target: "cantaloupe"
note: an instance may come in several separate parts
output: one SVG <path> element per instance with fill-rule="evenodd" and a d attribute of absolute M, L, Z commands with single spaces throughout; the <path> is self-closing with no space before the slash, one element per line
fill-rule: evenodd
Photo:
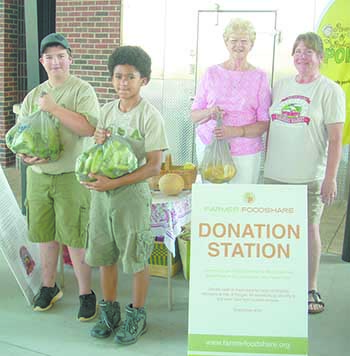
<path fill-rule="evenodd" d="M 162 193 L 166 195 L 178 195 L 184 188 L 184 181 L 182 177 L 180 175 L 172 173 L 168 173 L 159 178 L 159 188 Z"/>

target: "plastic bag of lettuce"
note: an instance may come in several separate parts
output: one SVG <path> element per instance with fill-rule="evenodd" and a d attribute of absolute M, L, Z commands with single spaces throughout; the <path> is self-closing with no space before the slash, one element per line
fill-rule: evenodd
<path fill-rule="evenodd" d="M 63 149 L 60 138 L 58 123 L 49 113 L 40 110 L 28 116 L 20 117 L 19 121 L 8 131 L 5 137 L 6 143 L 10 150 L 15 153 L 21 153 L 33 157 L 37 157 L 41 159 L 47 159 L 53 161 L 58 159 Z"/>
<path fill-rule="evenodd" d="M 89 176 L 90 173 L 105 176 L 112 179 L 116 178 L 131 172 L 138 168 L 138 161 L 129 143 L 123 138 L 116 135 L 112 135 L 102 144 L 96 144 L 79 156 L 76 161 L 75 173 L 78 181 L 94 181 Z"/>

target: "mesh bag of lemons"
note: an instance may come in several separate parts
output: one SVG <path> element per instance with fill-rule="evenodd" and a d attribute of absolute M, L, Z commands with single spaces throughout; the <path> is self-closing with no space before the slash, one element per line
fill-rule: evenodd
<path fill-rule="evenodd" d="M 217 184 L 226 183 L 232 180 L 236 173 L 236 167 L 233 161 L 228 142 L 225 140 L 219 140 L 214 137 L 213 141 L 208 145 L 206 146 L 202 162 L 201 161 L 200 170 L 202 180 Z M 217 120 L 217 126 L 219 126 L 223 123 L 220 116 Z"/>
<path fill-rule="evenodd" d="M 127 140 L 117 135 L 112 135 L 106 139 L 106 141 L 102 144 L 96 144 L 79 156 L 76 161 L 75 173 L 78 181 L 93 181 L 94 179 L 88 176 L 91 173 L 104 176 L 114 179 L 124 175 L 130 173 L 138 168 L 138 161 L 130 145 Z"/>
<path fill-rule="evenodd" d="M 229 182 L 231 180 L 232 180 L 236 173 L 236 169 L 234 164 L 227 164 L 223 165 L 222 163 L 214 163 L 212 164 L 207 166 L 202 170 L 202 174 L 201 174 L 203 179 L 212 183 L 217 183 L 217 184 Z"/>
<path fill-rule="evenodd" d="M 47 159 L 53 161 L 58 159 L 63 149 L 60 138 L 59 129 L 59 123 L 51 115 L 40 110 L 30 115 L 20 117 L 18 122 L 7 133 L 5 137 L 6 144 L 12 152 L 42 159 Z"/>

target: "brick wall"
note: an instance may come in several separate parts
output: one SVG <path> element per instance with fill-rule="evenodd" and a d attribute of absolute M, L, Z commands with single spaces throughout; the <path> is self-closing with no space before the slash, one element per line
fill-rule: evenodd
<path fill-rule="evenodd" d="M 13 105 L 17 103 L 21 100 L 21 92 L 17 74 L 20 64 L 19 58 L 22 44 L 21 43 L 19 34 L 23 25 L 23 4 L 24 0 L 0 0 L 0 163 L 4 166 L 9 166 L 14 163 L 15 159 L 14 155 L 8 150 L 5 144 L 5 134 L 13 125 L 15 121 L 15 116 L 12 111 Z M 25 76 L 22 70 L 21 75 Z"/>
<path fill-rule="evenodd" d="M 114 91 L 111 86 L 110 80 L 107 68 L 108 57 L 115 48 L 120 45 L 121 0 L 98 0 L 94 1 L 86 0 L 82 1 L 78 0 L 72 1 L 66 0 L 64 1 L 56 0 L 56 32 L 60 32 L 66 36 L 71 46 L 73 54 L 73 64 L 71 67 L 71 73 L 89 82 L 95 89 L 99 100 L 101 104 L 114 99 Z"/>
<path fill-rule="evenodd" d="M 101 104 L 114 99 L 114 91 L 111 86 L 107 65 L 108 56 L 120 43 L 121 4 L 121 0 L 98 0 L 94 1 L 86 0 L 82 1 L 56 0 L 56 31 L 65 34 L 72 48 L 74 62 L 72 66 L 72 73 L 91 83 L 95 89 Z M 14 104 L 21 102 L 26 92 L 26 69 L 24 23 L 24 0 L 0 0 L 0 163 L 4 166 L 8 166 L 14 163 L 15 157 L 7 148 L 5 144 L 5 134 L 16 120 L 12 110 Z"/>

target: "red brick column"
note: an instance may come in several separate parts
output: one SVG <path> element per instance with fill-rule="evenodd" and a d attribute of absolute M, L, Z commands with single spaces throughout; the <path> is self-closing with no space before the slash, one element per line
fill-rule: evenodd
<path fill-rule="evenodd" d="M 94 1 L 86 0 L 82 1 L 78 0 L 73 1 L 61 0 L 56 0 L 56 32 L 60 32 L 66 36 L 72 48 L 73 58 L 72 73 L 87 81 L 94 86 L 100 102 L 102 104 L 114 98 L 114 91 L 111 86 L 107 66 L 108 57 L 115 48 L 120 45 L 121 2 L 121 0 L 98 0 Z"/>
<path fill-rule="evenodd" d="M 15 116 L 12 111 L 13 105 L 17 103 L 21 100 L 20 95 L 18 75 L 19 51 L 20 46 L 19 42 L 20 32 L 20 26 L 23 26 L 23 0 L 0 0 L 0 163 L 4 166 L 8 166 L 14 163 L 15 157 L 8 149 L 5 144 L 5 134 L 13 125 L 15 121 Z"/>

